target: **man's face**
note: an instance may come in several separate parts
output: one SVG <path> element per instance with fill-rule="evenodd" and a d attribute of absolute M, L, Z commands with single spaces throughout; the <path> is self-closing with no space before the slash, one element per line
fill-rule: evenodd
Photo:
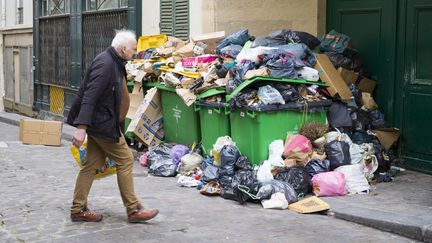
<path fill-rule="evenodd" d="M 138 42 L 134 41 L 132 42 L 131 42 L 122 49 L 122 57 L 126 60 L 130 60 L 132 57 L 136 52 L 137 47 L 137 43 Z"/>

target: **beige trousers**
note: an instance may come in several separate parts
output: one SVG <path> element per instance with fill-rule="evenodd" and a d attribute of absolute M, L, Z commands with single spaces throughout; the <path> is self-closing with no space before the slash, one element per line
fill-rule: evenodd
<path fill-rule="evenodd" d="M 72 201 L 71 213 L 77 213 L 87 206 L 87 198 L 93 182 L 96 172 L 104 163 L 107 157 L 114 161 L 116 163 L 118 184 L 124 206 L 125 206 L 128 214 L 129 214 L 137 207 L 139 203 L 134 191 L 133 174 L 133 167 L 134 157 L 127 144 L 123 135 L 122 134 L 117 144 L 97 137 L 88 136 L 87 141 L 87 153 L 86 157 L 87 161 L 83 168 L 80 171 L 76 180 L 73 202 Z"/>

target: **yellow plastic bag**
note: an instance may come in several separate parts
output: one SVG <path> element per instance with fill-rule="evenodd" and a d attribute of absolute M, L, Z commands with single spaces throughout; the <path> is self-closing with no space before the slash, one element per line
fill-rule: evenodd
<path fill-rule="evenodd" d="M 115 163 L 107 158 L 103 166 L 95 171 L 95 179 L 99 179 L 116 173 L 116 167 Z M 79 149 L 74 146 L 71 146 L 70 148 L 72 155 L 74 158 L 77 164 L 82 168 L 86 162 L 86 155 L 87 143 L 85 142 Z"/>

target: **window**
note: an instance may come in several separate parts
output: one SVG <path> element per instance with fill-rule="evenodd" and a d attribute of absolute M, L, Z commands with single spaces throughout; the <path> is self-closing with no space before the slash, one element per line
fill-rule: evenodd
<path fill-rule="evenodd" d="M 86 0 L 86 5 L 85 7 L 87 11 L 94 11 L 110 9 L 123 8 L 128 6 L 128 0 Z"/>
<path fill-rule="evenodd" d="M 49 16 L 67 14 L 70 12 L 70 0 L 41 0 L 41 16 Z"/>
<path fill-rule="evenodd" d="M 18 0 L 16 1 L 17 5 L 17 12 L 16 16 L 17 20 L 16 19 L 16 24 L 23 24 L 23 0 Z"/>
<path fill-rule="evenodd" d="M 189 0 L 160 0 L 160 32 L 165 34 L 186 40 L 189 38 Z"/>

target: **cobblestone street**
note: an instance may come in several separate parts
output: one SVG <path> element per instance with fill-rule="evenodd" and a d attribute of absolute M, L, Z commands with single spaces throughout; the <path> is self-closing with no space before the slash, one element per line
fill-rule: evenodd
<path fill-rule="evenodd" d="M 61 147 L 22 145 L 18 140 L 18 127 L 0 123 L 0 220 L 0 242 L 200 242 L 217 242 L 226 241 L 249 242 L 400 242 L 413 242 L 407 238 L 341 220 L 325 215 L 303 215 L 287 210 L 265 210 L 258 204 L 240 205 L 236 202 L 222 199 L 203 196 L 194 188 L 178 188 L 175 178 L 165 178 L 146 176 L 142 167 L 135 166 L 135 191 L 146 207 L 160 209 L 160 214 L 155 219 L 145 224 L 128 224 L 117 186 L 116 176 L 111 176 L 94 182 L 89 199 L 89 207 L 97 212 L 103 213 L 105 219 L 99 223 L 72 223 L 69 218 L 69 211 L 75 179 L 78 169 L 69 150 L 70 143 L 65 141 Z"/>

